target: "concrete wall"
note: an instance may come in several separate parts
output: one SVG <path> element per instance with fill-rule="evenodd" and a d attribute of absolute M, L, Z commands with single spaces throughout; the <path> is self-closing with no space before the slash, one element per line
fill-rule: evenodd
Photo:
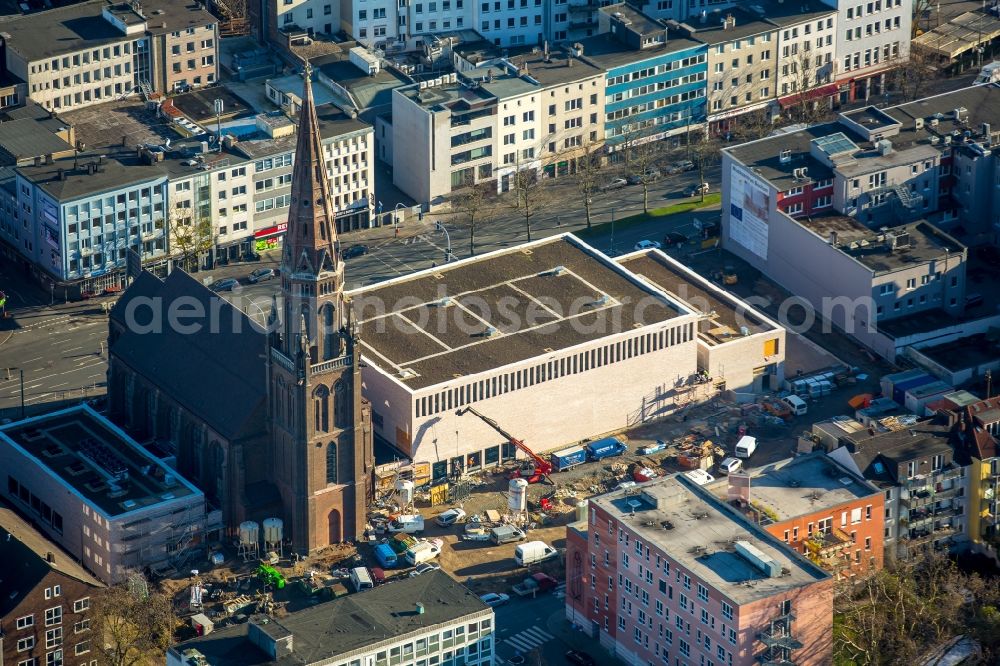
<path fill-rule="evenodd" d="M 673 403 L 670 391 L 678 380 L 690 376 L 697 368 L 696 340 L 691 339 L 669 347 L 592 369 L 564 376 L 472 403 L 476 409 L 510 431 L 537 452 L 547 451 L 600 434 L 622 429 L 629 425 L 662 394 L 664 408 Z M 417 417 L 415 409 L 406 415 L 406 391 L 384 375 L 373 360 L 367 359 L 363 374 L 364 394 L 384 423 L 378 433 L 411 455 L 415 462 L 429 462 L 446 460 L 502 444 L 505 439 L 473 415 L 458 416 L 455 409 L 443 409 L 429 416 Z M 694 316 L 683 316 L 663 324 L 582 345 L 570 351 L 549 354 L 473 377 L 466 377 L 415 392 L 411 404 L 415 406 L 422 397 L 431 396 L 477 381 L 528 369 L 540 363 L 566 358 L 619 341 L 693 322 Z"/>

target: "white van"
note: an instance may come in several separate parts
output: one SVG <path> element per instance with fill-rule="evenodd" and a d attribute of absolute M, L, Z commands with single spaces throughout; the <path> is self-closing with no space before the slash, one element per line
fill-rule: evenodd
<path fill-rule="evenodd" d="M 421 541 L 407 549 L 404 555 L 407 562 L 412 566 L 429 561 L 437 557 L 440 553 L 443 543 L 442 539 L 429 539 L 431 540 Z"/>
<path fill-rule="evenodd" d="M 793 415 L 799 416 L 807 414 L 808 406 L 803 399 L 796 395 L 790 395 L 781 399 L 790 409 Z"/>
<path fill-rule="evenodd" d="M 684 472 L 684 476 L 699 485 L 706 485 L 715 481 L 715 478 L 710 474 L 704 470 L 700 469 L 696 469 Z"/>
<path fill-rule="evenodd" d="M 747 459 L 754 453 L 757 447 L 756 437 L 745 435 L 737 443 L 734 451 L 735 457 Z"/>
<path fill-rule="evenodd" d="M 374 585 L 369 571 L 364 567 L 356 567 L 351 570 L 350 575 L 350 582 L 355 592 L 360 592 L 366 589 L 371 589 Z"/>
<path fill-rule="evenodd" d="M 558 550 L 541 541 L 533 541 L 518 545 L 515 549 L 515 561 L 520 566 L 524 566 L 549 560 L 558 556 Z"/>

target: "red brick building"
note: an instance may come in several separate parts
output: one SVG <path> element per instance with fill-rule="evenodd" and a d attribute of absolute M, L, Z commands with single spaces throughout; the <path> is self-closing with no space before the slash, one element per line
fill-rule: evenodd
<path fill-rule="evenodd" d="M 98 664 L 90 623 L 89 610 L 92 597 L 103 585 L 6 505 L 0 505 L 0 562 L 4 564 L 0 579 L 0 663 L 22 666 L 55 666 L 64 664 L 94 666 Z"/>
<path fill-rule="evenodd" d="M 832 664 L 832 608 L 834 579 L 828 572 L 808 561 L 718 497 L 678 474 L 632 489 L 617 491 L 589 500 L 587 520 L 571 524 L 567 530 L 567 581 L 566 612 L 569 619 L 627 663 L 712 666 L 794 662 L 801 666 Z"/>
<path fill-rule="evenodd" d="M 872 568 L 881 569 L 884 559 L 885 498 L 882 491 L 862 477 L 847 470 L 821 451 L 785 461 L 750 479 L 740 475 L 733 476 L 712 486 L 713 493 L 729 501 L 738 503 L 751 519 L 758 523 L 771 534 L 838 577 L 856 575 Z"/>

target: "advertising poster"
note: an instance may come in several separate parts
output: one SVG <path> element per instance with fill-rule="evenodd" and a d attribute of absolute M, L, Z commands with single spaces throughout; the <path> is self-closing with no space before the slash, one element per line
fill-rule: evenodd
<path fill-rule="evenodd" d="M 767 260 L 768 240 L 768 221 L 770 209 L 770 192 L 768 186 L 759 178 L 740 166 L 734 164 L 731 169 L 730 188 L 730 237 L 734 241 L 762 259 Z"/>

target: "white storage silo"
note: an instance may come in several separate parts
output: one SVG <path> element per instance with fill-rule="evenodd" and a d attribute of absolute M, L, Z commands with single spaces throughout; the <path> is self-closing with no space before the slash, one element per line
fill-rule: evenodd
<path fill-rule="evenodd" d="M 279 544 L 283 539 L 283 522 L 280 518 L 272 517 L 264 520 L 262 524 L 264 536 L 264 540 L 266 544 Z"/>
<path fill-rule="evenodd" d="M 414 496 L 414 483 L 409 480 L 400 479 L 396 481 L 395 487 L 399 500 L 400 506 L 405 507 L 412 505 Z"/>
<path fill-rule="evenodd" d="M 258 544 L 260 535 L 258 522 L 252 521 L 245 521 L 239 525 L 239 536 L 240 544 L 246 546 L 254 545 Z"/>
<path fill-rule="evenodd" d="M 509 483 L 509 497 L 508 504 L 511 511 L 518 513 L 525 512 L 527 508 L 527 493 L 528 481 L 522 478 L 514 478 Z"/>
<path fill-rule="evenodd" d="M 582 500 L 576 503 L 576 521 L 587 521 L 588 504 L 587 500 Z"/>

